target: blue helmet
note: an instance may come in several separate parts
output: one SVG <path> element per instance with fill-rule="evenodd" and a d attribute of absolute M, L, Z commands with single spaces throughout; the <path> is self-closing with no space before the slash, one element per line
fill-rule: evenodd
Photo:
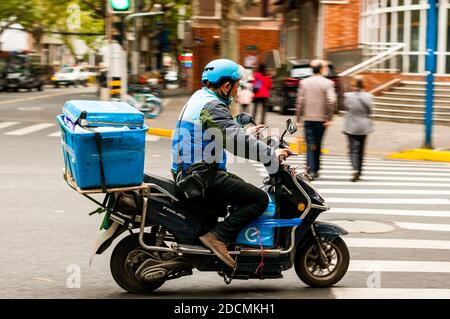
<path fill-rule="evenodd" d="M 207 81 L 212 84 L 220 84 L 225 80 L 229 80 L 235 82 L 244 78 L 246 74 L 245 69 L 240 65 L 236 63 L 231 60 L 225 59 L 217 59 L 210 62 L 206 65 L 202 74 L 202 83 L 206 83 Z"/>

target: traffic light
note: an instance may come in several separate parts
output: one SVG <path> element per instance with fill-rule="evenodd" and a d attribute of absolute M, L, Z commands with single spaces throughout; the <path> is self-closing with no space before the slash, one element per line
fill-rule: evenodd
<path fill-rule="evenodd" d="M 109 10 L 109 12 L 114 14 L 129 13 L 133 11 L 133 6 L 134 0 L 108 0 Z"/>
<path fill-rule="evenodd" d="M 116 41 L 122 46 L 123 46 L 123 42 L 125 34 L 124 26 L 125 26 L 124 22 L 123 17 L 113 16 L 112 20 L 112 24 L 113 28 L 112 29 L 112 38 Z"/>

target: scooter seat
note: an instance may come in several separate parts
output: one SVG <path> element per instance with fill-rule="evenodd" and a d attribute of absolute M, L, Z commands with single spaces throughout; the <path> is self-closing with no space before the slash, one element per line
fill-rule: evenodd
<path fill-rule="evenodd" d="M 144 177 L 144 182 L 147 183 L 152 183 L 157 185 L 165 190 L 172 195 L 177 198 L 179 198 L 179 192 L 174 181 L 170 179 L 163 177 L 150 174 L 145 174 Z"/>

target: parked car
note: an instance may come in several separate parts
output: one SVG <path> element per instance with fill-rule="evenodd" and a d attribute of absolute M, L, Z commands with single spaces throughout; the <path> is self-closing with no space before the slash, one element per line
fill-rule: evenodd
<path fill-rule="evenodd" d="M 6 86 L 6 74 L 7 73 L 0 71 L 0 92 L 4 90 L 5 90 Z"/>
<path fill-rule="evenodd" d="M 79 84 L 86 86 L 89 78 L 92 74 L 88 70 L 82 67 L 67 67 L 58 72 L 57 72 L 52 76 L 51 80 L 53 85 L 57 88 L 61 85 L 66 85 L 64 86 L 68 87 L 72 84 L 75 88 Z"/>
<path fill-rule="evenodd" d="M 12 63 L 8 65 L 6 70 L 5 85 L 6 90 L 20 91 L 18 89 L 25 89 L 30 91 L 34 88 L 39 91 L 43 91 L 44 81 L 44 76 L 43 71 L 41 66 L 25 63 L 16 64 Z"/>
<path fill-rule="evenodd" d="M 286 69 L 286 74 L 282 76 L 280 80 L 278 92 L 280 104 L 280 113 L 284 115 L 289 113 L 289 111 L 294 111 L 296 106 L 297 94 L 298 88 L 300 81 L 313 75 L 312 69 L 310 65 L 310 61 L 306 60 L 297 60 L 295 61 L 290 61 L 291 66 Z M 328 74 L 325 76 L 335 83 L 337 93 L 339 89 L 339 78 L 337 74 L 334 70 L 333 66 L 330 62 L 328 65 Z"/>

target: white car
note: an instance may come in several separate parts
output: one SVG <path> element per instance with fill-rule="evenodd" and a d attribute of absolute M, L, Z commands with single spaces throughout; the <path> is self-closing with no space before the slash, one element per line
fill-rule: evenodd
<path fill-rule="evenodd" d="M 63 84 L 67 87 L 71 85 L 75 86 L 75 87 L 79 84 L 86 86 L 90 73 L 87 69 L 80 67 L 65 67 L 61 71 L 54 74 L 51 79 L 53 84 L 56 88 Z"/>

